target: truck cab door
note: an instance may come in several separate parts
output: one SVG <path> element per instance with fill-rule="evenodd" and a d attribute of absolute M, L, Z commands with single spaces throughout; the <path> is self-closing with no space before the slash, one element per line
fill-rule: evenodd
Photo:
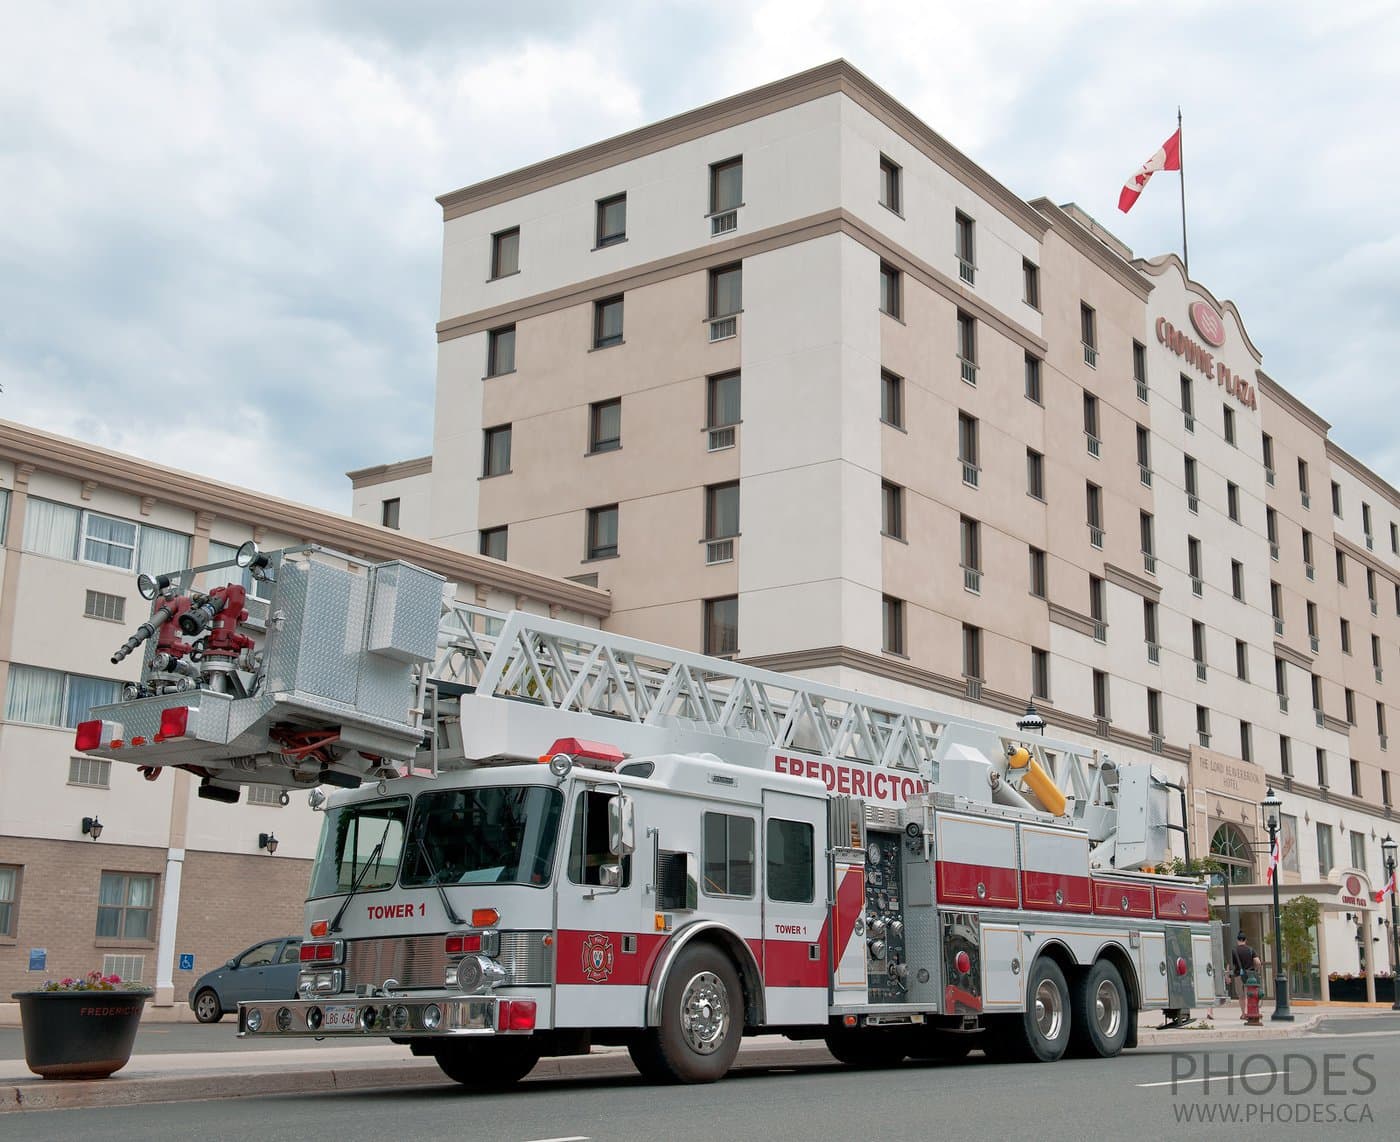
<path fill-rule="evenodd" d="M 763 950 L 762 965 L 767 1001 L 767 1016 L 770 1023 L 823 1023 L 829 1007 L 830 930 L 825 869 L 825 800 L 768 790 L 764 791 L 762 835 L 760 842 L 763 922 Z"/>
<path fill-rule="evenodd" d="M 617 786 L 577 783 L 568 808 L 566 854 L 558 891 L 556 976 L 557 990 L 556 1026 L 640 1025 L 643 1019 L 647 975 L 657 941 L 645 889 L 652 879 L 651 855 L 646 845 L 638 852 L 635 843 L 638 813 L 636 801 Z"/>

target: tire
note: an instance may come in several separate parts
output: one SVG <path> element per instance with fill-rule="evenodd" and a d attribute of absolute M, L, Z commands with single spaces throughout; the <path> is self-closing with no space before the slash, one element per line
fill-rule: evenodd
<path fill-rule="evenodd" d="M 858 1069 L 875 1069 L 897 1066 L 909 1053 L 909 1042 L 904 1028 L 892 1028 L 887 1030 L 869 1029 L 849 1030 L 829 1029 L 824 1040 L 828 1050 L 841 1064 Z"/>
<path fill-rule="evenodd" d="M 220 1000 L 214 989 L 206 988 L 199 991 L 195 997 L 193 1007 L 196 1018 L 200 1023 L 209 1024 L 220 1022 L 224 1014 Z"/>
<path fill-rule="evenodd" d="M 628 1050 L 640 1072 L 649 1079 L 690 1084 L 715 1082 L 729 1070 L 737 1053 L 744 1028 L 744 1000 L 738 974 L 729 957 L 711 944 L 697 944 L 683 950 L 667 976 L 662 999 L 660 1027 L 649 1028 Z"/>
<path fill-rule="evenodd" d="M 1126 989 L 1119 970 L 1108 960 L 1100 960 L 1081 977 L 1074 989 L 1072 1000 L 1071 1039 L 1076 1054 L 1109 1058 L 1119 1055 L 1125 1045 L 1129 1030 L 1129 1018 Z"/>
<path fill-rule="evenodd" d="M 1073 1022 L 1069 990 L 1064 974 L 1054 961 L 1042 956 L 1036 960 L 1027 978 L 1026 1009 L 1022 1014 L 1004 1017 L 997 1025 L 988 1029 L 991 1036 L 986 1045 L 987 1055 L 998 1060 L 1029 1062 L 1051 1062 L 1062 1058 L 1069 1046 Z"/>
<path fill-rule="evenodd" d="M 540 1048 L 532 1037 L 510 1037 L 479 1042 L 454 1043 L 440 1047 L 434 1053 L 434 1058 L 445 1075 L 466 1089 L 482 1092 L 499 1091 L 514 1085 L 526 1076 L 540 1060 Z"/>

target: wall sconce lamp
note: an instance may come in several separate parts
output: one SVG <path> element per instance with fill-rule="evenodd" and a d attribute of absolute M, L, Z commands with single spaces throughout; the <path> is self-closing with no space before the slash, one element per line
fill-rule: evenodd
<path fill-rule="evenodd" d="M 258 844 L 259 849 L 265 849 L 269 855 L 275 854 L 279 843 L 274 833 L 259 833 Z"/>
<path fill-rule="evenodd" d="M 81 826 L 82 833 L 89 836 L 92 840 L 96 841 L 100 836 L 104 827 L 100 821 L 96 816 L 82 818 Z"/>

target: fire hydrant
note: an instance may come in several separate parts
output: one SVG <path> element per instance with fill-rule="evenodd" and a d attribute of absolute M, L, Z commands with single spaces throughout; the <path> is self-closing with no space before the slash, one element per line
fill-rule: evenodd
<path fill-rule="evenodd" d="M 1245 1004 L 1245 1015 L 1244 1022 L 1250 1026 L 1261 1026 L 1260 999 L 1261 990 L 1259 978 L 1254 972 L 1247 972 L 1244 978 Z"/>

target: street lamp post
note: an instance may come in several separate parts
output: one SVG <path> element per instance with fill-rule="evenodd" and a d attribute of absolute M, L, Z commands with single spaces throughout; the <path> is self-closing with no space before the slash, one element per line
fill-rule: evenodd
<path fill-rule="evenodd" d="M 1274 953 L 1276 967 L 1275 990 L 1275 1009 L 1271 1017 L 1271 1021 L 1293 1021 L 1294 1017 L 1290 1009 L 1288 991 L 1288 982 L 1283 965 L 1283 953 L 1281 935 L 1281 920 L 1278 883 L 1280 868 L 1273 868 L 1271 875 L 1273 894 Z M 1266 814 L 1265 824 L 1269 835 L 1271 862 L 1280 825 L 1280 812 L 1282 801 L 1269 786 L 1263 804 Z"/>
<path fill-rule="evenodd" d="M 1388 877 L 1387 884 L 1391 889 L 1391 960 L 1392 986 L 1395 990 L 1392 1010 L 1400 1011 L 1400 977 L 1400 947 L 1400 934 L 1397 930 L 1400 925 L 1394 879 L 1397 865 L 1397 850 L 1400 846 L 1388 833 L 1382 842 L 1383 858 Z"/>

